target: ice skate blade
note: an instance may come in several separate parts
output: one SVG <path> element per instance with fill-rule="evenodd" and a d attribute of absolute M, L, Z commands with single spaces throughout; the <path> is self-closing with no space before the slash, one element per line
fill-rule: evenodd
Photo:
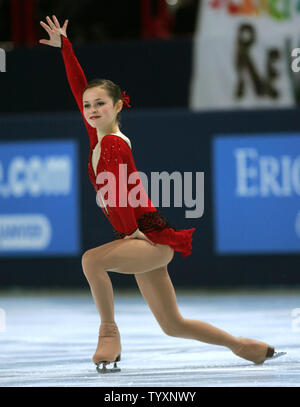
<path fill-rule="evenodd" d="M 288 353 L 283 351 L 279 352 L 275 351 L 273 355 L 269 357 L 266 358 L 266 360 L 276 359 L 277 358 L 287 354 Z"/>
<path fill-rule="evenodd" d="M 106 365 L 112 363 L 112 362 L 99 362 L 97 363 L 96 364 L 96 368 L 97 372 L 101 374 L 112 373 L 116 373 L 121 371 L 121 369 L 117 367 L 117 366 L 116 362 L 113 362 L 115 367 L 111 368 L 107 368 Z M 101 369 L 101 364 L 103 365 Z"/>

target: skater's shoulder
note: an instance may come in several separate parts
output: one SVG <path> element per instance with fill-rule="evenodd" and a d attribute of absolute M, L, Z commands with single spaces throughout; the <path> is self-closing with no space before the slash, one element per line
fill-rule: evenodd
<path fill-rule="evenodd" d="M 104 136 L 102 140 L 103 145 L 112 145 L 116 143 L 122 145 L 128 145 L 128 146 L 131 150 L 132 148 L 130 139 L 121 132 L 120 131 L 115 133 L 110 133 Z M 120 143 L 120 139 L 124 141 L 122 141 Z"/>

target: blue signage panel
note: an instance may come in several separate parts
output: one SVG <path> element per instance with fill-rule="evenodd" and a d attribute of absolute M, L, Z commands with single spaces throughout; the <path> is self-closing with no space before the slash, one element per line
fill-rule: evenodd
<path fill-rule="evenodd" d="M 213 139 L 213 171 L 215 252 L 219 254 L 278 253 L 300 253 L 300 134 L 270 133 L 266 134 L 253 134 L 215 135 Z"/>
<path fill-rule="evenodd" d="M 35 255 L 77 255 L 79 250 L 78 184 L 77 167 L 77 142 L 69 141 L 39 141 L 0 143 L 0 256 Z"/>

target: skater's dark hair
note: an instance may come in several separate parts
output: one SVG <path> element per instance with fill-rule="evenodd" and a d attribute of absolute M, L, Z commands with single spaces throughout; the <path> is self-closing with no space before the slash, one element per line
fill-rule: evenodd
<path fill-rule="evenodd" d="M 122 93 L 120 87 L 109 79 L 101 79 L 98 78 L 91 80 L 87 85 L 83 91 L 82 96 L 86 90 L 92 88 L 100 86 L 101 87 L 105 89 L 110 97 L 111 97 L 113 101 L 113 105 L 115 106 L 118 101 L 118 100 L 122 100 Z M 119 112 L 116 117 L 116 120 L 119 126 L 121 126 L 121 112 Z"/>

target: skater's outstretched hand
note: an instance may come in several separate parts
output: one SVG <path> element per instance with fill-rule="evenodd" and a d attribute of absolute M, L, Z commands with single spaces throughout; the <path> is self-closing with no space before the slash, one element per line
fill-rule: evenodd
<path fill-rule="evenodd" d="M 47 15 L 46 19 L 48 23 L 48 25 L 46 24 L 42 21 L 40 21 L 41 26 L 47 31 L 50 37 L 50 39 L 49 40 L 43 39 L 39 40 L 39 43 L 55 47 L 61 47 L 61 34 L 67 37 L 66 31 L 68 23 L 68 20 L 65 20 L 63 27 L 60 27 L 60 25 L 55 15 L 53 15 L 53 22 Z"/>

